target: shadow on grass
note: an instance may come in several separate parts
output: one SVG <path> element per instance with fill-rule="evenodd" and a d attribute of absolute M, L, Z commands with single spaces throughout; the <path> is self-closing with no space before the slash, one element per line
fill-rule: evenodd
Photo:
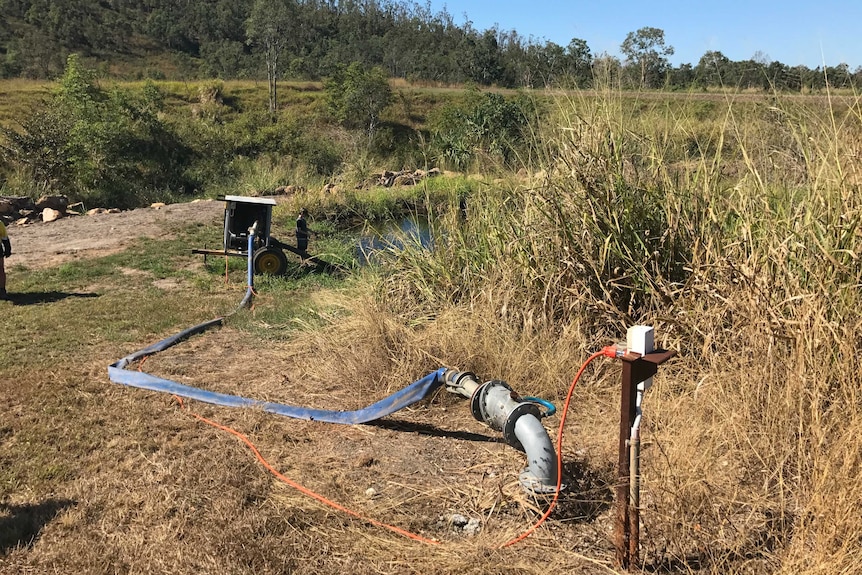
<path fill-rule="evenodd" d="M 558 506 L 554 516 L 558 519 L 579 523 L 589 523 L 608 510 L 614 504 L 613 483 L 613 478 L 606 469 L 593 468 L 588 460 L 576 459 L 563 463 L 563 480 L 566 486 L 558 502 Z"/>
<path fill-rule="evenodd" d="M 58 499 L 56 500 L 48 500 L 38 504 L 12 505 L 0 504 L 0 554 L 4 554 L 13 549 L 21 546 L 30 547 L 37 539 L 42 529 L 62 511 L 76 503 L 72 500 Z"/>
<path fill-rule="evenodd" d="M 367 425 L 395 431 L 409 432 L 427 436 L 440 437 L 446 437 L 466 441 L 503 443 L 503 437 L 494 437 L 470 432 L 446 430 L 427 424 L 417 423 L 394 419 L 386 419 L 364 423 Z"/>
<path fill-rule="evenodd" d="M 63 300 L 67 298 L 94 298 L 99 297 L 99 294 L 87 292 L 83 293 L 51 291 L 47 292 L 7 293 L 5 300 L 10 302 L 14 305 L 34 305 L 39 304 L 52 303 Z"/>

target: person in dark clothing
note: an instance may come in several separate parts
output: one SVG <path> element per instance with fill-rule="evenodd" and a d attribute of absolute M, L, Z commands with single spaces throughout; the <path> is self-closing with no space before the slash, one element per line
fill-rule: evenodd
<path fill-rule="evenodd" d="M 296 230 L 297 248 L 302 251 L 307 251 L 310 232 L 307 222 L 308 211 L 306 208 L 302 208 L 299 215 L 296 220 Z"/>
<path fill-rule="evenodd" d="M 6 231 L 6 228 L 2 221 L 0 221 L 0 243 L 2 244 L 2 248 L 0 248 L 0 299 L 7 299 L 6 284 L 6 277 L 4 260 L 12 255 L 12 250 L 10 241 Z"/>

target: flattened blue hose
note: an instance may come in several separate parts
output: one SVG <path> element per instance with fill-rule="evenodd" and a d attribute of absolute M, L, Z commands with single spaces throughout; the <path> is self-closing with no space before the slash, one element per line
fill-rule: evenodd
<path fill-rule="evenodd" d="M 343 424 L 360 424 L 379 419 L 422 400 L 444 383 L 445 368 L 440 368 L 392 395 L 362 409 L 351 411 L 322 410 L 261 401 L 234 395 L 213 392 L 182 384 L 145 373 L 127 370 L 129 364 L 162 351 L 186 339 L 223 323 L 224 318 L 220 317 L 189 328 L 124 357 L 108 367 L 108 375 L 112 382 L 133 387 L 172 394 L 212 404 L 229 407 L 257 408 L 269 412 L 293 418 Z M 248 260 L 248 290 L 240 305 L 247 308 L 253 297 L 253 238 L 256 224 L 249 235 Z"/>
<path fill-rule="evenodd" d="M 126 370 L 119 367 L 120 361 L 108 367 L 109 377 L 113 382 L 134 387 L 171 394 L 212 404 L 229 407 L 255 408 L 276 414 L 292 418 L 342 424 L 362 424 L 379 419 L 424 399 L 442 384 L 445 368 L 441 368 L 384 399 L 359 410 L 351 411 L 324 410 L 260 401 L 239 396 L 219 393 L 185 385 L 145 373 Z"/>
<path fill-rule="evenodd" d="M 184 340 L 193 335 L 201 333 L 215 326 L 222 324 L 224 318 L 219 317 L 186 329 L 176 334 L 126 356 L 110 366 L 122 370 L 127 367 L 126 366 L 135 361 L 162 351 Z"/>

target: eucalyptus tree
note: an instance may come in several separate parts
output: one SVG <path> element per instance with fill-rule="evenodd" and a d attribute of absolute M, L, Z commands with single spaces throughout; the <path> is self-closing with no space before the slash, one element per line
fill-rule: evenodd
<path fill-rule="evenodd" d="M 722 52 L 718 51 L 708 50 L 700 59 L 695 69 L 696 81 L 702 88 L 714 87 L 718 87 L 726 85 L 735 85 L 736 81 L 730 60 Z"/>
<path fill-rule="evenodd" d="M 297 7 L 294 0 L 255 0 L 248 18 L 245 23 L 247 42 L 261 53 L 265 64 L 269 88 L 269 112 L 274 115 L 277 110 L 277 83 L 280 59 L 284 54 L 287 42 L 290 36 L 290 27 L 297 17 Z"/>
<path fill-rule="evenodd" d="M 621 45 L 620 49 L 628 64 L 636 68 L 639 74 L 639 85 L 645 87 L 654 87 L 658 85 L 658 81 L 669 68 L 668 57 L 674 54 L 674 48 L 666 44 L 663 30 L 651 27 L 643 27 L 634 32 L 630 32 Z"/>
<path fill-rule="evenodd" d="M 591 83 L 592 79 L 592 71 L 593 57 L 590 48 L 585 40 L 578 38 L 573 38 L 569 43 L 566 49 L 566 55 L 568 60 L 569 72 L 574 83 L 579 87 L 583 87 Z"/>
<path fill-rule="evenodd" d="M 367 132 L 369 144 L 379 123 L 381 112 L 388 106 L 392 99 L 392 93 L 385 72 L 379 67 L 368 69 L 358 62 L 354 62 L 345 68 L 341 68 L 325 82 L 328 105 L 335 118 L 347 128 L 362 128 Z"/>

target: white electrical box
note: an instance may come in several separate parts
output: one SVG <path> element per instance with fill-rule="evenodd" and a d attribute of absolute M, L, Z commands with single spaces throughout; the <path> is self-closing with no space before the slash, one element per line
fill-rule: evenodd
<path fill-rule="evenodd" d="M 653 326 L 637 325 L 627 329 L 627 351 L 634 352 L 642 355 L 650 353 L 654 350 L 654 330 Z"/>
<path fill-rule="evenodd" d="M 628 352 L 634 352 L 643 355 L 654 351 L 654 330 L 653 326 L 637 325 L 627 329 L 627 342 L 626 346 Z M 646 380 L 638 383 L 638 390 L 642 392 L 646 391 L 652 385 L 653 379 L 651 377 Z"/>

